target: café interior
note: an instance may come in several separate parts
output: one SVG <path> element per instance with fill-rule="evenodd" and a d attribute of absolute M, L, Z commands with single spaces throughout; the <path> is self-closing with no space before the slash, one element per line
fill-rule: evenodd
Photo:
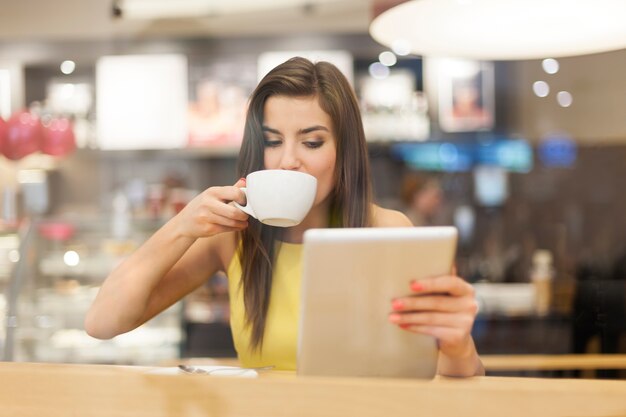
<path fill-rule="evenodd" d="M 626 338 L 626 157 L 626 5 L 623 1 L 537 2 L 473 0 L 246 0 L 226 2 L 191 0 L 4 1 L 0 24 L 0 356 L 15 388 L 0 391 L 0 403 L 31 416 L 38 410 L 19 390 L 28 384 L 27 374 L 41 375 L 35 392 L 43 393 L 61 379 L 57 393 L 43 401 L 60 415 L 72 407 L 85 411 L 116 395 L 110 410 L 131 408 L 141 415 L 338 415 L 409 410 L 408 395 L 428 401 L 429 415 L 455 415 L 502 391 L 495 408 L 479 408 L 476 415 L 497 415 L 509 400 L 520 403 L 519 389 L 529 389 L 527 404 L 509 414 L 618 415 L 626 410 Z M 472 334 L 488 375 L 482 385 L 453 381 L 454 389 L 474 395 L 446 403 L 449 386 L 428 386 L 428 394 L 418 394 L 412 382 L 401 381 L 307 380 L 296 383 L 281 375 L 253 381 L 148 377 L 128 369 L 167 366 L 185 361 L 237 361 L 230 330 L 227 276 L 219 272 L 197 290 L 138 329 L 108 340 L 93 339 L 84 330 L 84 316 L 108 273 L 196 195 L 211 186 L 233 184 L 248 97 L 263 74 L 292 56 L 331 61 L 343 71 L 356 92 L 366 133 L 375 203 L 404 212 L 418 226 L 455 226 L 459 232 L 455 261 L 458 274 L 473 285 L 479 308 Z M 91 404 L 79 397 L 95 394 L 87 388 L 72 395 L 72 384 L 101 386 L 104 394 Z M 268 403 L 281 398 L 277 391 L 293 393 L 282 414 Z M 316 406 L 312 396 L 334 392 L 337 398 Z M 237 391 L 249 393 L 250 407 L 237 403 Z M 508 386 L 500 381 L 535 381 L 534 386 Z M 168 394 L 157 402 L 149 400 L 158 393 Z"/>

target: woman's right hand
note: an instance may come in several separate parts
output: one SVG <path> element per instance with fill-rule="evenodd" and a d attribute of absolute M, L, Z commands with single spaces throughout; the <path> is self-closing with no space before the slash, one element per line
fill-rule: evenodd
<path fill-rule="evenodd" d="M 183 210 L 174 217 L 180 234 L 193 239 L 212 236 L 224 232 L 244 230 L 248 225 L 248 215 L 230 203 L 234 201 L 242 205 L 246 205 L 246 197 L 241 188 L 245 186 L 245 179 L 241 178 L 232 186 L 223 186 L 211 187 L 204 191 L 187 204 Z"/>

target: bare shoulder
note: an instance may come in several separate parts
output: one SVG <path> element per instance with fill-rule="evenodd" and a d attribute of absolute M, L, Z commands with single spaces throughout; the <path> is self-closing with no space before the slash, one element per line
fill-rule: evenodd
<path fill-rule="evenodd" d="M 413 225 L 406 215 L 401 212 L 396 210 L 386 209 L 376 205 L 372 205 L 372 211 L 373 227 L 409 227 L 413 226 Z"/>

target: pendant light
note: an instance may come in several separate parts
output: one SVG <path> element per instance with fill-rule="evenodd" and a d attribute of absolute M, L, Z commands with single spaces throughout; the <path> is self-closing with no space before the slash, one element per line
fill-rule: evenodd
<path fill-rule="evenodd" d="M 383 11 L 375 17 L 370 26 L 370 34 L 378 42 L 389 47 L 400 44 L 409 46 L 411 53 L 424 56 L 443 56 L 487 60 L 520 60 L 583 55 L 622 49 L 626 48 L 626 0 L 420 0 L 400 1 L 378 0 L 379 4 L 374 7 L 375 13 Z"/>

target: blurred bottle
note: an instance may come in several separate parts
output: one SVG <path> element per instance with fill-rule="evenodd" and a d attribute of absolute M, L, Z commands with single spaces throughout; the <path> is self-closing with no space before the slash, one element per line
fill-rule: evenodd
<path fill-rule="evenodd" d="M 131 222 L 131 216 L 129 200 L 123 192 L 117 191 L 113 199 L 112 206 L 111 232 L 114 239 L 121 240 L 125 240 L 130 236 Z"/>
<path fill-rule="evenodd" d="M 151 184 L 148 186 L 147 197 L 147 202 L 149 217 L 154 220 L 157 220 L 161 218 L 163 213 L 165 198 L 165 187 L 161 184 Z"/>
<path fill-rule="evenodd" d="M 32 216 L 39 216 L 47 213 L 49 206 L 49 190 L 48 175 L 46 171 L 42 169 L 20 169 L 17 176 L 20 187 L 23 200 L 23 207 L 25 214 Z"/>
<path fill-rule="evenodd" d="M 17 205 L 17 193 L 15 187 L 8 186 L 3 189 L 2 195 L 2 215 L 0 218 L 0 223 L 4 223 L 8 226 L 16 226 L 18 222 Z"/>
<path fill-rule="evenodd" d="M 536 250 L 533 255 L 532 259 L 531 280 L 534 285 L 536 297 L 535 300 L 535 305 L 536 315 L 543 316 L 549 315 L 552 297 L 552 284 L 554 276 L 553 259 L 551 252 L 547 250 Z"/>

